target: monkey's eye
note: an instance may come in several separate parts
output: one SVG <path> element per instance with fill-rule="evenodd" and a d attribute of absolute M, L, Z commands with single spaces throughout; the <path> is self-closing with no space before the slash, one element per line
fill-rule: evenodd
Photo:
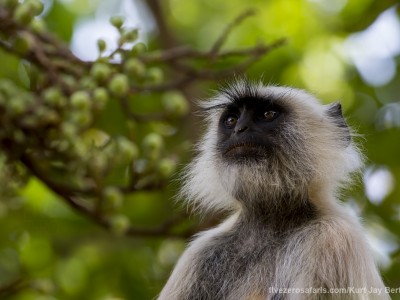
<path fill-rule="evenodd" d="M 238 119 L 236 116 L 230 115 L 232 116 L 228 116 L 225 120 L 225 125 L 229 127 L 232 127 L 237 123 Z"/>
<path fill-rule="evenodd" d="M 278 112 L 272 110 L 264 112 L 263 116 L 266 121 L 271 121 L 275 119 L 278 115 Z"/>

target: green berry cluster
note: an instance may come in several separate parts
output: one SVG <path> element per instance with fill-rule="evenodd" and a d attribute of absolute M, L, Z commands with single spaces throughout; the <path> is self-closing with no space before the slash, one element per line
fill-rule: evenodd
<path fill-rule="evenodd" d="M 32 21 L 34 17 L 40 14 L 43 10 L 44 6 L 42 2 L 38 0 L 27 0 L 20 4 L 17 0 L 9 0 L 11 1 L 6 1 L 9 5 L 10 8 L 15 9 L 14 12 L 14 17 L 16 21 L 23 25 L 29 25 Z"/>
<path fill-rule="evenodd" d="M 108 219 L 109 228 L 117 234 L 124 234 L 129 228 L 129 219 L 121 213 L 126 193 L 152 187 L 158 187 L 175 173 L 178 159 L 168 153 L 168 136 L 176 132 L 173 123 L 187 114 L 189 110 L 189 105 L 183 94 L 178 91 L 171 91 L 155 94 L 153 98 L 158 106 L 161 121 L 134 117 L 138 115 L 143 116 L 146 112 L 137 111 L 129 106 L 131 102 L 135 102 L 141 94 L 148 94 L 155 86 L 164 84 L 165 74 L 158 64 L 151 64 L 144 58 L 151 55 L 143 43 L 138 42 L 139 32 L 138 28 L 127 28 L 124 24 L 124 18 L 114 17 L 109 20 L 119 33 L 118 48 L 110 53 L 106 41 L 100 38 L 97 42 L 99 57 L 95 62 L 82 62 L 78 59 L 58 55 L 60 45 L 52 43 L 46 45 L 46 28 L 39 16 L 43 10 L 43 3 L 38 0 L 0 0 L 0 8 L 6 8 L 11 21 L 17 24 L 6 40 L 15 54 L 28 60 L 27 67 L 28 84 L 22 85 L 7 79 L 0 79 L 0 143 L 7 157 L 28 157 L 35 161 L 50 187 L 62 185 L 70 189 L 73 196 L 78 195 L 92 204 L 92 210 Z M 126 131 L 118 135 L 109 133 L 97 119 L 107 116 L 107 108 L 120 106 L 122 111 L 132 109 L 131 114 L 127 114 L 126 123 Z M 39 59 L 29 61 L 29 57 L 35 57 L 40 47 L 41 53 Z M 29 28 L 24 31 L 17 28 Z"/>

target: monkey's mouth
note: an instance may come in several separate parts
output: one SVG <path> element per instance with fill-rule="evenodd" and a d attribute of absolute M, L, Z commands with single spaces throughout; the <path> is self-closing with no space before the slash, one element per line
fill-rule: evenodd
<path fill-rule="evenodd" d="M 224 156 L 229 157 L 236 158 L 260 158 L 266 156 L 266 151 L 265 147 L 261 146 L 262 145 L 243 143 L 239 143 L 228 147 L 224 152 Z"/>

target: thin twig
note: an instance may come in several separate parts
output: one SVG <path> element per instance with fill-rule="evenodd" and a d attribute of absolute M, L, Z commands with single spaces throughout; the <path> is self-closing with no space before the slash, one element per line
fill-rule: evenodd
<path fill-rule="evenodd" d="M 210 57 L 215 57 L 218 53 L 233 29 L 239 25 L 242 21 L 249 17 L 254 15 L 256 11 L 252 10 L 247 10 L 234 19 L 225 29 L 220 36 L 216 41 L 212 47 L 209 52 Z"/>
<path fill-rule="evenodd" d="M 141 56 L 140 59 L 145 63 L 158 63 L 162 62 L 166 63 L 170 61 L 182 60 L 193 59 L 210 59 L 210 51 L 205 52 L 201 52 L 187 47 L 178 47 L 159 52 Z M 286 43 L 286 39 L 280 39 L 266 45 L 261 44 L 254 47 L 247 48 L 241 49 L 229 50 L 223 51 L 218 53 L 218 58 L 222 58 L 247 56 L 256 54 L 261 53 L 266 54 L 270 51 L 278 47 L 282 46 Z"/>

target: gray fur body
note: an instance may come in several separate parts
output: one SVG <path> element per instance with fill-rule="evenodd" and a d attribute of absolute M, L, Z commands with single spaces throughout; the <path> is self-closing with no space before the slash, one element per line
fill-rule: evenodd
<path fill-rule="evenodd" d="M 320 105 L 314 97 L 300 90 L 238 82 L 204 106 L 207 111 L 209 129 L 199 147 L 199 154 L 187 170 L 182 194 L 201 210 L 228 210 L 232 215 L 217 227 L 199 234 L 191 243 L 178 262 L 169 280 L 159 296 L 159 300 L 216 300 L 220 299 L 239 300 L 372 299 L 389 299 L 358 220 L 348 212 L 335 197 L 337 189 L 350 181 L 350 174 L 362 166 L 362 158 L 358 150 L 347 137 L 349 131 L 337 107 Z M 218 130 L 220 119 L 227 107 L 243 100 L 248 101 L 265 101 L 284 108 L 282 116 L 266 134 L 273 151 L 256 160 L 250 159 L 235 163 L 220 149 L 223 138 Z M 348 288 L 345 292 L 328 292 L 339 288 Z"/>

